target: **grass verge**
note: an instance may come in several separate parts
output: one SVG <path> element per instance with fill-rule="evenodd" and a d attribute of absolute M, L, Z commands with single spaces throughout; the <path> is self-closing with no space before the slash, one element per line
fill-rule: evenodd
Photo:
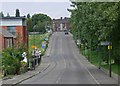
<path fill-rule="evenodd" d="M 86 48 L 83 52 L 82 50 L 82 53 L 90 62 L 96 66 L 99 66 L 98 51 L 91 51 L 87 49 Z M 120 75 L 120 70 L 119 72 L 120 66 L 120 64 L 118 64 L 112 63 L 112 72 L 116 73 L 116 74 Z M 103 59 L 102 59 L 101 66 L 102 67 L 108 70 L 109 70 L 109 64 L 107 64 L 106 61 L 105 63 Z M 103 56 L 104 56 L 103 54 L 102 57 L 100 58 L 104 58 Z"/>
<path fill-rule="evenodd" d="M 29 35 L 29 52 L 33 52 L 33 50 L 32 46 L 35 44 L 37 48 L 41 51 L 41 52 L 43 56 L 46 50 L 48 45 L 48 41 L 46 41 L 46 46 L 43 50 L 42 47 L 42 42 L 45 42 L 45 38 L 48 37 L 49 39 L 50 33 L 45 33 L 47 34 L 39 34 L 33 35 Z M 35 36 L 35 40 L 34 38 Z"/>

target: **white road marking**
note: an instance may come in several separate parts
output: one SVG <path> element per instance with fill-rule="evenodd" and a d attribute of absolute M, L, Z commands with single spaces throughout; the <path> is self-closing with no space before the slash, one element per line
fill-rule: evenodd
<path fill-rule="evenodd" d="M 100 84 L 94 77 L 87 68 L 86 69 L 90 75 L 94 80 L 97 84 Z"/>
<path fill-rule="evenodd" d="M 89 74 L 98 85 L 100 86 L 100 84 L 91 73 L 87 68 L 87 67 L 82 64 L 80 61 L 81 60 L 77 60 L 81 63 L 80 64 L 84 66 L 84 67 L 87 71 Z M 74 51 L 73 51 L 74 55 L 76 58 L 77 59 L 77 57 Z M 73 47 L 71 48 L 73 49 Z"/>

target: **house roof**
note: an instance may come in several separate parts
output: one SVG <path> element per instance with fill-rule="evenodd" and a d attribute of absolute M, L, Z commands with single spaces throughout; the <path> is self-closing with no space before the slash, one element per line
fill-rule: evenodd
<path fill-rule="evenodd" d="M 11 16 L 9 17 L 2 17 L 2 19 L 26 19 L 26 17 L 24 16 L 19 17 Z"/>
<path fill-rule="evenodd" d="M 15 38 L 17 37 L 11 34 L 11 33 L 4 29 L 0 28 L 0 34 L 1 34 L 5 37 L 11 37 Z"/>
<path fill-rule="evenodd" d="M 53 19 L 53 22 L 56 23 L 66 23 L 70 22 L 70 18 L 65 17 L 64 19 Z"/>

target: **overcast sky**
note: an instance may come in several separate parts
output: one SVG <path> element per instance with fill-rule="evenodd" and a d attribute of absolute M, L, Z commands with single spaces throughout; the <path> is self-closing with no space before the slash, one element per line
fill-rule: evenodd
<path fill-rule="evenodd" d="M 46 0 L 42 1 L 44 0 L 41 0 L 37 1 L 39 0 L 34 0 L 34 2 L 31 0 L 29 0 L 29 3 L 28 0 L 20 0 L 19 2 L 15 0 L 8 0 L 10 1 L 6 0 L 1 0 L 2 8 L 0 5 L 1 9 L 0 10 L 3 11 L 4 15 L 6 15 L 8 13 L 13 16 L 14 14 L 15 16 L 15 10 L 18 9 L 19 9 L 21 15 L 27 15 L 29 12 L 31 16 L 32 15 L 36 13 L 42 13 L 46 14 L 52 18 L 52 19 L 55 18 L 66 17 L 70 17 L 70 13 L 66 10 L 69 8 L 70 8 L 70 1 L 68 0 L 55 0 L 57 1 L 53 0 L 49 1 L 51 0 Z"/>

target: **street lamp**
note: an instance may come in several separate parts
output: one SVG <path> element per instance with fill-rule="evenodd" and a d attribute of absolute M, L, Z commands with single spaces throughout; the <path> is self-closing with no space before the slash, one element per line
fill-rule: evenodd
<path fill-rule="evenodd" d="M 98 41 L 98 57 L 99 67 L 97 68 L 101 69 L 101 46 Z M 100 33 L 100 32 L 98 32 L 98 39 L 99 41 Z"/>
<path fill-rule="evenodd" d="M 111 66 L 111 54 L 112 46 L 112 42 L 110 42 L 108 46 L 109 54 L 109 76 L 111 77 L 112 76 L 111 71 L 112 71 Z"/>
<path fill-rule="evenodd" d="M 35 42 L 35 30 L 37 27 L 37 25 L 34 25 L 33 29 L 34 35 L 34 47 L 36 45 Z"/>
<path fill-rule="evenodd" d="M 109 53 L 109 76 L 111 77 L 112 76 L 111 71 L 112 73 L 111 61 L 111 55 L 112 47 L 111 36 L 109 36 L 109 43 L 108 47 Z"/>
<path fill-rule="evenodd" d="M 36 49 L 35 44 L 36 46 L 35 39 L 35 30 L 37 27 L 37 25 L 34 25 L 33 29 L 34 35 L 34 53 L 33 66 L 35 71 L 35 47 Z"/>
<path fill-rule="evenodd" d="M 101 46 L 102 45 L 98 44 L 98 57 L 99 65 L 99 69 L 101 69 Z"/>

